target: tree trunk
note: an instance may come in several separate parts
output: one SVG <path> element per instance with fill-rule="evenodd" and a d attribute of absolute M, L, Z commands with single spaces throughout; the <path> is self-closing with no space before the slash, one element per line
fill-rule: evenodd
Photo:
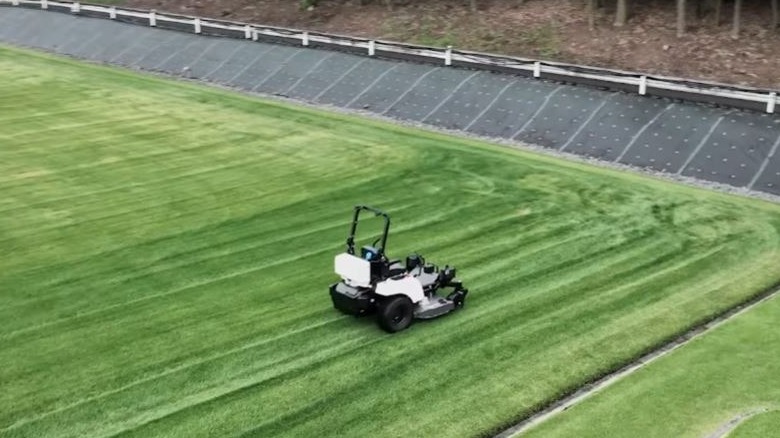
<path fill-rule="evenodd" d="M 723 1 L 721 0 L 715 0 L 715 23 L 716 27 L 720 25 L 721 21 L 721 17 L 722 5 Z"/>
<path fill-rule="evenodd" d="M 732 38 L 738 38 L 739 36 L 741 21 L 741 14 L 742 0 L 735 0 L 734 9 L 733 21 Z"/>
<path fill-rule="evenodd" d="M 593 31 L 595 28 L 595 14 L 596 4 L 597 0 L 588 0 L 587 2 L 588 12 L 587 10 L 588 16 L 588 22 L 589 30 Z"/>
<path fill-rule="evenodd" d="M 618 27 L 624 26 L 627 22 L 628 10 L 627 0 L 617 0 L 617 9 L 615 21 L 614 25 Z"/>
<path fill-rule="evenodd" d="M 469 0 L 469 4 L 471 12 L 477 12 L 477 0 Z"/>
<path fill-rule="evenodd" d="M 685 32 L 686 26 L 686 0 L 677 0 L 677 36 L 678 38 L 683 36 Z"/>
<path fill-rule="evenodd" d="M 772 0 L 772 31 L 776 30 L 778 26 L 778 22 L 780 21 L 780 8 L 778 4 L 778 0 Z"/>

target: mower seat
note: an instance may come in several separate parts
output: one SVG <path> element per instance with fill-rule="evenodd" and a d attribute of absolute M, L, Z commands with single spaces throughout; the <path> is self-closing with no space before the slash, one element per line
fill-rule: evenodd
<path fill-rule="evenodd" d="M 334 262 L 335 273 L 342 277 L 345 281 L 349 281 L 351 284 L 363 287 L 369 287 L 371 283 L 371 263 L 367 261 L 348 253 L 343 253 L 336 256 Z"/>

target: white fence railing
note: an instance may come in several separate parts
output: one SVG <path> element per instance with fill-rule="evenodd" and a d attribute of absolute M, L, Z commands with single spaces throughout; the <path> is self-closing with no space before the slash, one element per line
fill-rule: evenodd
<path fill-rule="evenodd" d="M 124 20 L 155 27 L 173 28 L 198 34 L 209 33 L 229 33 L 233 36 L 252 40 L 267 39 L 306 46 L 316 45 L 362 53 L 371 56 L 389 56 L 405 58 L 431 63 L 500 71 L 531 76 L 633 91 L 641 95 L 650 94 L 753 109 L 761 109 L 773 114 L 780 105 L 780 98 L 775 90 L 762 89 L 647 75 L 622 71 L 551 62 L 545 62 L 514 57 L 455 50 L 449 47 L 445 49 L 336 35 L 236 22 L 125 8 L 49 0 L 0 0 L 0 6 L 6 5 L 38 8 L 93 16 L 115 20 Z"/>

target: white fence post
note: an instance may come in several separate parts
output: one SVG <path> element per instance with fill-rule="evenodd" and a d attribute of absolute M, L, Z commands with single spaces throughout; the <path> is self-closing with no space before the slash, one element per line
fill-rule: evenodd
<path fill-rule="evenodd" d="M 776 102 L 777 93 L 772 91 L 769 95 L 769 99 L 767 105 L 767 110 L 766 108 L 767 113 L 774 113 Z"/>
<path fill-rule="evenodd" d="M 541 63 L 538 61 L 534 63 L 533 76 L 535 78 L 540 78 L 541 74 Z"/>
<path fill-rule="evenodd" d="M 639 94 L 642 95 L 646 95 L 647 85 L 647 77 L 645 76 L 641 76 L 639 82 Z"/>
<path fill-rule="evenodd" d="M 48 0 L 41 0 L 41 9 L 48 9 Z"/>
<path fill-rule="evenodd" d="M 149 26 L 154 27 L 156 26 L 156 12 L 155 10 L 151 10 L 149 13 Z"/>
<path fill-rule="evenodd" d="M 114 19 L 116 19 L 116 8 L 117 7 L 111 6 L 109 10 L 109 18 L 113 20 Z"/>
<path fill-rule="evenodd" d="M 370 40 L 368 43 L 368 55 L 370 56 L 374 56 L 375 54 L 375 42 L 374 40 Z"/>
<path fill-rule="evenodd" d="M 74 13 L 79 13 L 80 9 L 80 3 L 76 2 L 74 2 L 71 7 L 71 12 Z"/>
<path fill-rule="evenodd" d="M 19 0 L 12 0 L 11 3 L 14 6 L 19 6 Z"/>
<path fill-rule="evenodd" d="M 252 31 L 252 39 L 253 41 L 257 41 L 258 39 L 258 34 L 259 34 L 258 30 L 253 28 Z"/>
<path fill-rule="evenodd" d="M 200 18 L 195 18 L 194 21 L 194 31 L 196 34 L 200 34 L 201 32 L 201 22 Z"/>
<path fill-rule="evenodd" d="M 309 36 L 307 31 L 304 31 L 302 35 L 302 45 L 304 46 L 308 46 L 309 44 Z"/>
<path fill-rule="evenodd" d="M 251 39 L 252 37 L 252 31 L 251 27 L 247 24 L 244 29 L 245 37 L 245 39 Z"/>
<path fill-rule="evenodd" d="M 451 65 L 452 57 L 452 46 L 447 46 L 446 50 L 445 51 L 445 59 L 444 57 L 445 66 L 449 66 Z"/>

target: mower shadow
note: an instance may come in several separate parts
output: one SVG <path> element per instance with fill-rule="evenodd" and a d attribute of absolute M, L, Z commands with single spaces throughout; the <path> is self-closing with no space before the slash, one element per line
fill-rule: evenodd
<path fill-rule="evenodd" d="M 339 314 L 346 316 L 345 321 L 349 321 L 349 324 L 353 324 L 362 328 L 370 329 L 373 332 L 385 335 L 397 335 L 411 331 L 414 331 L 418 325 L 427 325 L 435 322 L 442 318 L 424 319 L 415 319 L 410 327 L 399 332 L 391 333 L 384 331 L 379 325 L 377 320 L 378 318 L 377 313 L 373 313 L 360 316 L 350 315 L 342 313 L 334 309 L 334 312 L 341 313 Z"/>

